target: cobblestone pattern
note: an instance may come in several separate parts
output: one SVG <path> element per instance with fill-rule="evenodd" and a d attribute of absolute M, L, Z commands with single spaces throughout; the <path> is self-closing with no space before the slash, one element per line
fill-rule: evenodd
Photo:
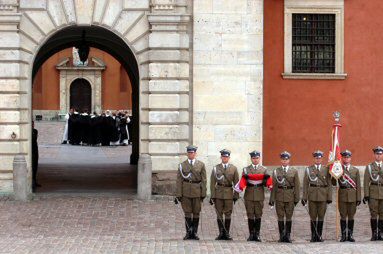
<path fill-rule="evenodd" d="M 202 211 L 200 233 L 201 241 L 183 241 L 184 231 L 183 215 L 180 206 L 175 206 L 169 197 L 156 197 L 153 201 L 144 202 L 132 199 L 133 196 L 106 194 L 59 194 L 38 194 L 32 202 L 22 203 L 6 199 L 0 199 L 0 253 L 236 253 L 264 251 L 268 253 L 329 253 L 333 252 L 358 253 L 377 253 L 381 251 L 383 242 L 369 243 L 369 219 L 367 207 L 362 205 L 358 210 L 356 222 L 355 236 L 357 243 L 339 243 L 334 240 L 335 226 L 333 217 L 335 207 L 331 204 L 326 220 L 324 231 L 326 241 L 322 244 L 316 243 L 312 244 L 308 242 L 309 236 L 308 216 L 302 206 L 298 205 L 294 216 L 293 233 L 294 244 L 277 244 L 277 227 L 275 211 L 265 206 L 261 233 L 264 243 L 246 243 L 247 229 L 244 206 L 242 201 L 235 205 L 235 209 L 232 228 L 232 235 L 235 241 L 227 242 L 214 240 L 217 234 L 217 227 L 215 221 L 214 208 L 205 200 Z"/>

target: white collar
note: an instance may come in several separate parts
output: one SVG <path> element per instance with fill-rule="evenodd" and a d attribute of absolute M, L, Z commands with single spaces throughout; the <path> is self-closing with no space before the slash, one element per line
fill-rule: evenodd
<path fill-rule="evenodd" d="M 190 162 L 193 166 L 195 163 L 195 159 L 192 160 L 188 159 L 188 163 L 190 164 Z"/>
<path fill-rule="evenodd" d="M 381 162 L 375 161 L 375 163 L 377 166 L 381 166 L 382 164 L 382 160 Z"/>
<path fill-rule="evenodd" d="M 259 167 L 259 164 L 255 165 L 256 164 L 252 164 L 252 166 L 255 170 L 256 169 Z"/>
<path fill-rule="evenodd" d="M 282 169 L 286 168 L 286 173 L 289 169 L 289 165 L 285 166 L 286 167 L 282 166 L 281 165 Z"/>
<path fill-rule="evenodd" d="M 227 168 L 229 167 L 229 163 L 226 164 L 222 163 L 221 163 L 224 169 L 226 165 L 226 169 Z"/>
<path fill-rule="evenodd" d="M 314 164 L 315 168 L 320 170 L 322 165 L 320 164 Z"/>

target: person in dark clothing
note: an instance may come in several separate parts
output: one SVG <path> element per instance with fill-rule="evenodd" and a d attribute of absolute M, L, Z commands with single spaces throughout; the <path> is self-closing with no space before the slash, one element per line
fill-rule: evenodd
<path fill-rule="evenodd" d="M 76 109 L 75 112 L 71 115 L 70 120 L 70 127 L 71 131 L 70 132 L 70 136 L 69 141 L 70 139 L 70 144 L 75 145 L 79 145 L 81 141 L 81 125 L 80 120 L 81 122 L 80 115 Z"/>
<path fill-rule="evenodd" d="M 34 121 L 32 121 L 32 190 L 35 191 L 36 187 L 41 187 L 41 186 L 37 181 L 38 160 L 39 159 L 38 142 L 37 143 L 38 135 L 38 131 L 36 128 L 35 130 Z"/>
<path fill-rule="evenodd" d="M 109 118 L 109 123 L 111 135 L 110 145 L 111 145 L 115 146 L 119 144 L 119 141 L 120 137 L 118 128 L 119 126 L 119 121 L 120 121 L 119 117 L 117 117 L 116 113 L 112 113 L 114 114 Z"/>
<path fill-rule="evenodd" d="M 100 124 L 102 142 L 102 146 L 109 146 L 110 144 L 110 135 L 111 137 L 110 131 L 109 120 L 110 116 L 108 115 L 106 115 L 110 112 L 108 110 L 105 115 L 105 113 L 102 114 Z"/>
<path fill-rule="evenodd" d="M 82 145 L 87 145 L 89 144 L 90 136 L 90 117 L 87 111 L 83 111 L 85 112 L 80 115 L 79 129 L 81 142 Z"/>
<path fill-rule="evenodd" d="M 95 146 L 99 145 L 102 141 L 101 130 L 102 120 L 101 116 L 98 116 L 96 112 L 94 112 L 90 119 L 90 138 L 89 143 L 90 145 Z"/>

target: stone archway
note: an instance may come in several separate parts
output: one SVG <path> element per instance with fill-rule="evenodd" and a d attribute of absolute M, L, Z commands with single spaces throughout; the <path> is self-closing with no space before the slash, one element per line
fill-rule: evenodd
<path fill-rule="evenodd" d="M 2 167 L 0 173 L 0 192 L 13 193 L 12 161 L 16 155 L 25 155 L 28 165 L 28 175 L 30 180 L 31 140 L 31 86 L 34 73 L 46 58 L 60 48 L 58 45 L 67 46 L 76 41 L 72 36 L 78 28 L 85 29 L 94 34 L 94 43 L 96 47 L 109 46 L 112 55 L 126 64 L 125 68 L 131 72 L 134 68 L 127 62 L 136 64 L 136 72 L 128 75 L 134 75 L 136 84 L 133 94 L 137 100 L 133 108 L 139 116 L 133 119 L 138 127 L 136 138 L 136 149 L 133 159 L 137 161 L 139 154 L 150 154 L 153 160 L 154 170 L 165 170 L 174 169 L 184 152 L 184 146 L 191 141 L 192 112 L 191 107 L 189 52 L 189 38 L 190 6 L 174 0 L 139 0 L 103 1 L 89 0 L 83 1 L 71 0 L 53 1 L 55 0 L 27 1 L 10 0 L 0 3 L 0 47 L 1 53 L 0 66 L 0 160 Z M 119 57 L 126 52 L 130 52 L 131 61 L 125 61 Z"/>

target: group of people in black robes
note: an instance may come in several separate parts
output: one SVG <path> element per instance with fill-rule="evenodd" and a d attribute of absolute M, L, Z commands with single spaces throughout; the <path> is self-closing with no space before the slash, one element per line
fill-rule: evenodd
<path fill-rule="evenodd" d="M 112 112 L 108 110 L 99 115 L 95 111 L 92 115 L 88 111 L 80 112 L 72 108 L 66 116 L 66 124 L 62 143 L 64 144 L 68 143 L 73 145 L 104 146 L 116 146 L 121 145 L 125 146 L 131 144 L 130 136 L 129 134 L 131 127 L 131 118 L 126 111 L 116 111 Z"/>

